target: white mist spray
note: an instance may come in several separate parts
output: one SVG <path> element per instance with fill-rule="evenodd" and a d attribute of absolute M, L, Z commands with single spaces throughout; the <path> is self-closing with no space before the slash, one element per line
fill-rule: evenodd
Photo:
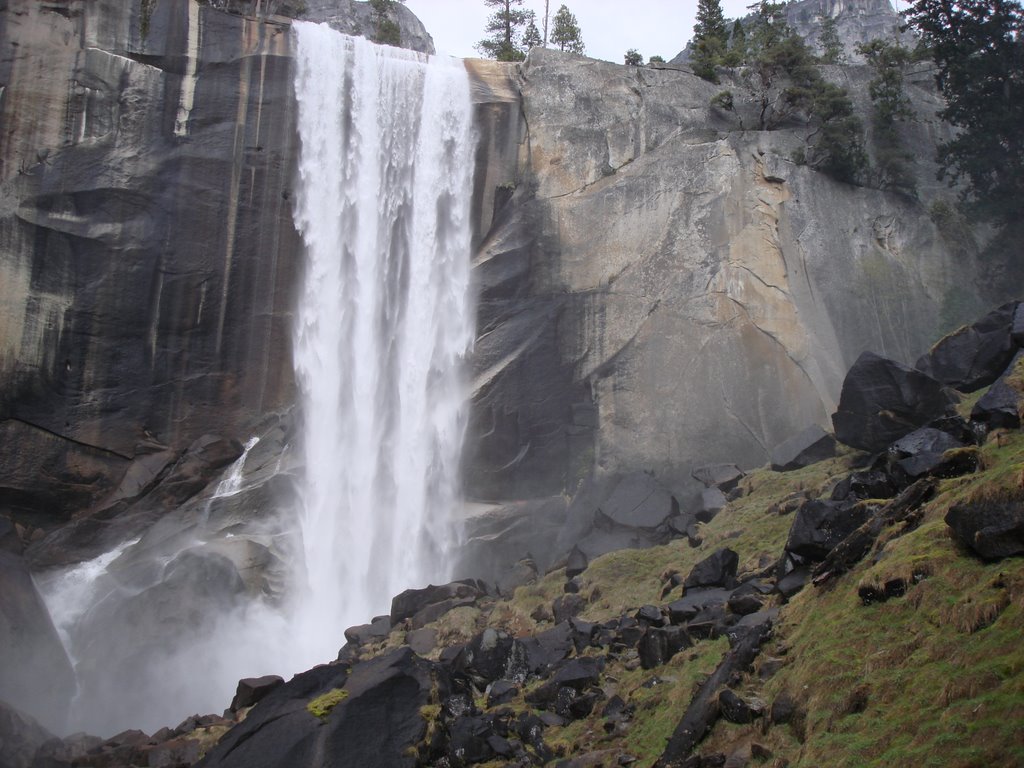
<path fill-rule="evenodd" d="M 302 526 L 308 587 L 298 602 L 297 650 L 310 664 L 336 652 L 344 628 L 388 610 L 390 597 L 403 589 L 447 578 L 452 517 L 466 411 L 462 361 L 473 339 L 473 311 L 468 300 L 470 249 L 469 217 L 474 147 L 468 77 L 461 62 L 433 59 L 343 36 L 324 26 L 296 22 L 298 121 L 301 145 L 295 219 L 306 246 L 307 264 L 295 331 L 295 367 L 303 398 L 305 467 Z"/>

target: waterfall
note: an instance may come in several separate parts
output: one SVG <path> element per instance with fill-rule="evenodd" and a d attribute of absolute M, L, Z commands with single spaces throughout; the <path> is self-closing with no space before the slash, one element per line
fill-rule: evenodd
<path fill-rule="evenodd" d="M 380 46 L 336 33 L 324 25 L 294 23 L 297 46 L 296 94 L 301 145 L 295 221 L 306 248 L 305 276 L 296 317 L 293 359 L 302 397 L 305 470 L 301 517 L 307 587 L 299 599 L 297 633 L 310 664 L 335 654 L 344 628 L 389 610 L 390 597 L 406 588 L 448 579 L 461 444 L 466 420 L 466 385 L 462 363 L 473 339 L 473 309 L 469 301 L 470 211 L 474 141 L 468 79 L 462 63 Z"/>
<path fill-rule="evenodd" d="M 78 688 L 68 727 L 106 735 L 137 726 L 150 730 L 226 706 L 240 677 L 297 672 L 335 658 L 346 628 L 388 611 L 394 593 L 447 580 L 468 392 L 462 364 L 473 339 L 473 309 L 469 296 L 470 236 L 469 217 L 474 143 L 467 73 L 461 63 L 378 46 L 315 25 L 296 22 L 296 94 L 301 147 L 294 216 L 307 256 L 295 317 L 294 366 L 301 395 L 303 473 L 298 511 L 269 482 L 282 468 L 270 463 L 274 444 L 253 437 L 213 492 L 168 511 L 136 538 L 84 564 L 39 575 L 40 590 L 75 666 Z"/>

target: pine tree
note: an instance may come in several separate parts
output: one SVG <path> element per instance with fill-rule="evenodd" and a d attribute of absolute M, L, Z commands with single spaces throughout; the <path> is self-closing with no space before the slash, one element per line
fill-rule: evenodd
<path fill-rule="evenodd" d="M 558 46 L 560 50 L 582 55 L 585 50 L 579 26 L 575 15 L 570 12 L 567 6 L 562 4 L 554 16 L 551 37 L 551 42 Z"/>
<path fill-rule="evenodd" d="M 748 51 L 745 28 L 738 18 L 733 25 L 728 47 L 724 60 L 725 66 L 732 67 L 736 67 L 741 65 L 746 62 Z"/>
<path fill-rule="evenodd" d="M 520 29 L 526 22 L 526 12 L 520 8 L 524 0 L 483 0 L 484 4 L 495 9 L 488 20 L 485 30 L 489 36 L 477 43 L 476 49 L 486 56 L 501 61 L 521 61 L 526 56 L 516 43 Z"/>
<path fill-rule="evenodd" d="M 643 57 L 634 47 L 630 49 L 628 49 L 624 57 L 624 63 L 628 66 L 642 66 L 644 62 Z"/>
<path fill-rule="evenodd" d="M 693 51 L 691 58 L 691 65 L 695 74 L 704 79 L 716 82 L 715 68 L 725 63 L 729 36 L 720 0 L 699 0 L 694 28 Z"/>
<path fill-rule="evenodd" d="M 897 122 L 912 117 L 910 102 L 903 89 L 903 69 L 910 60 L 912 53 L 897 42 L 877 39 L 857 46 L 857 52 L 863 56 L 875 74 L 869 84 L 869 94 L 873 103 L 872 123 L 876 165 L 880 185 L 893 187 L 910 192 L 915 188 L 909 165 L 912 156 L 902 144 L 899 136 Z"/>
<path fill-rule="evenodd" d="M 839 64 L 845 62 L 845 51 L 838 33 L 837 23 L 834 17 L 830 16 L 820 16 L 821 30 L 817 41 L 821 49 L 820 62 L 827 64 Z"/>
<path fill-rule="evenodd" d="M 534 11 L 531 10 L 526 12 L 526 27 L 523 33 L 522 40 L 522 49 L 528 53 L 532 48 L 542 46 L 543 42 L 540 32 L 536 25 L 536 19 Z"/>
<path fill-rule="evenodd" d="M 1024 217 L 1024 49 L 1024 10 L 1019 2 L 1008 0 L 916 0 L 903 15 L 920 34 L 938 68 L 936 79 L 947 105 L 940 115 L 961 129 L 956 137 L 940 146 L 938 159 L 944 175 L 969 181 L 978 214 L 1008 224 L 1018 225 Z"/>

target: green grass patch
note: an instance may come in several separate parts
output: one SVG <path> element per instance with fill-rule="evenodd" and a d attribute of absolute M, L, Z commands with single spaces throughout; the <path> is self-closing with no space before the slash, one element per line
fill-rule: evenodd
<path fill-rule="evenodd" d="M 326 719 L 332 710 L 349 696 L 348 691 L 336 688 L 329 691 L 315 698 L 308 703 L 306 707 L 307 711 L 314 716 L 321 719 Z"/>

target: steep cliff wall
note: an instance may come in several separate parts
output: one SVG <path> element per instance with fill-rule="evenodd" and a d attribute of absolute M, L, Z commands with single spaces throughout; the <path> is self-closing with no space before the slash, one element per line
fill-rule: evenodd
<path fill-rule="evenodd" d="M 647 468 L 682 486 L 693 463 L 724 458 L 760 463 L 771 445 L 810 422 L 826 424 L 846 365 L 865 347 L 908 360 L 954 318 L 944 307 L 971 313 L 977 293 L 970 255 L 952 250 L 927 216 L 928 203 L 946 192 L 934 182 L 929 148 L 948 130 L 933 118 L 938 102 L 925 72 L 909 87 L 918 115 L 903 129 L 906 146 L 917 147 L 918 198 L 838 183 L 789 159 L 810 131 L 798 125 L 771 133 L 746 132 L 736 118 L 708 106 L 719 89 L 683 71 L 628 68 L 540 50 L 522 65 L 471 62 L 480 121 L 475 203 L 479 328 L 474 367 L 474 406 L 466 468 L 469 493 L 478 498 L 533 497 L 570 490 L 592 469 Z M 27 478 L 46 467 L 59 482 L 44 493 L 31 480 L 4 482 L 3 502 L 24 512 L 45 508 L 50 524 L 83 511 L 115 489 L 133 458 L 169 447 L 178 452 L 206 431 L 242 439 L 259 414 L 288 410 L 293 400 L 289 326 L 299 263 L 290 199 L 296 149 L 288 19 L 223 13 L 208 5 L 118 0 L 40 4 L 20 0 L 6 5 L 3 38 L 0 156 L 0 293 L 0 416 L 34 448 L 18 458 L 8 477 Z M 866 70 L 834 67 L 828 76 L 850 87 L 867 116 Z M 339 3 L 313 3 L 310 10 L 343 25 Z"/>
<path fill-rule="evenodd" d="M 236 436 L 253 415 L 290 406 L 293 384 L 289 365 L 289 324 L 299 248 L 288 198 L 294 170 L 294 131 L 287 26 L 229 15 L 190 3 L 139 4 L 107 1 L 63 4 L 9 3 L 1 48 L 14 53 L 3 64 L 0 212 L 0 318 L 0 417 L 25 423 L 74 445 L 128 460 L 157 444 L 180 450 L 207 431 Z M 102 477 L 80 477 L 94 501 L 105 489 Z M 59 448 L 48 454 L 22 456 L 23 461 L 45 464 Z M 82 500 L 75 498 L 70 508 L 50 508 L 56 516 L 68 516 Z"/>
<path fill-rule="evenodd" d="M 589 470 L 651 469 L 671 485 L 685 486 L 693 464 L 730 460 L 760 465 L 772 446 L 812 422 L 828 426 L 845 369 L 865 349 L 910 361 L 953 319 L 942 309 L 960 301 L 970 305 L 978 293 L 972 256 L 946 243 L 927 215 L 931 200 L 952 194 L 935 183 L 931 148 L 949 129 L 936 121 L 937 99 L 926 74 L 907 85 L 917 113 L 903 128 L 906 147 L 925 147 L 916 156 L 917 197 L 844 184 L 791 160 L 812 130 L 798 125 L 774 132 L 743 131 L 736 114 L 713 111 L 709 101 L 725 87 L 743 93 L 738 83 L 712 85 L 685 71 L 628 68 L 536 49 L 518 71 L 526 129 L 512 201 L 485 242 L 478 262 L 483 326 L 477 349 L 477 411 L 472 444 L 479 448 L 469 473 L 471 486 L 482 497 L 528 496 L 570 490 Z M 870 115 L 866 68 L 832 68 L 826 74 L 851 89 L 861 115 Z"/>

